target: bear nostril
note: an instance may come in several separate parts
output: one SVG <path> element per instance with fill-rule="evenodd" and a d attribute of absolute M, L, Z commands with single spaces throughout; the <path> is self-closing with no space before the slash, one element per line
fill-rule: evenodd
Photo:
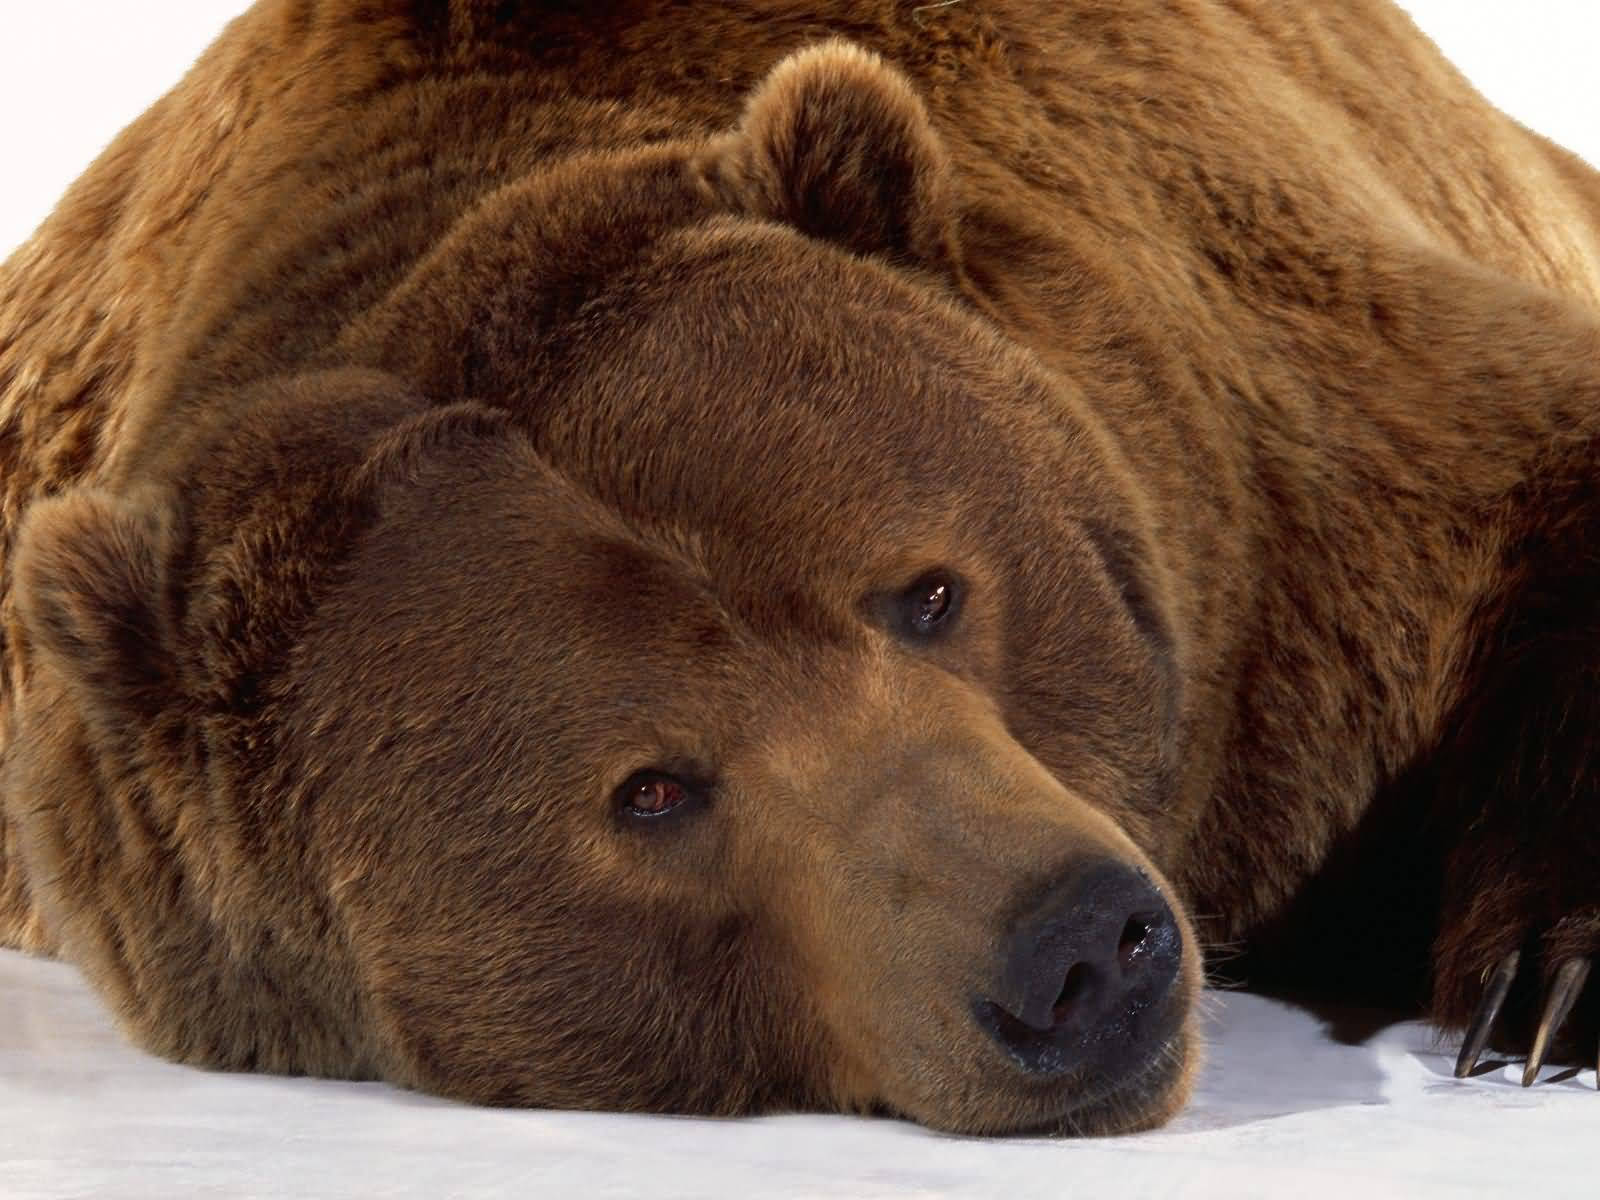
<path fill-rule="evenodd" d="M 1154 916 L 1134 916 L 1127 921 L 1123 928 L 1117 948 L 1118 961 L 1124 970 L 1130 969 L 1134 964 L 1136 958 L 1142 951 L 1156 921 Z"/>
<path fill-rule="evenodd" d="M 1085 1008 L 1090 1007 L 1094 988 L 1094 969 L 1085 962 L 1077 962 L 1067 971 L 1060 991 L 1051 1009 L 1051 1026 L 1058 1027 L 1077 1016 L 1081 1017 Z"/>

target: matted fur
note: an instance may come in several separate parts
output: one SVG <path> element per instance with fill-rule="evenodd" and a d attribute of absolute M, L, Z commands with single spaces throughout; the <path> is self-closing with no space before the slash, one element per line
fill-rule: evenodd
<path fill-rule="evenodd" d="M 1192 1005 L 1206 943 L 1244 944 L 1253 979 L 1409 994 L 1448 1028 L 1465 1022 L 1487 968 L 1518 945 L 1530 964 L 1503 1036 L 1524 1045 L 1540 975 L 1600 947 L 1599 621 L 1600 176 L 1489 108 L 1387 2 L 1022 3 L 493 4 L 471 0 L 261 0 L 88 171 L 0 277 L 0 942 L 77 962 L 143 1045 L 207 1066 L 380 1077 L 481 1102 L 735 1113 L 786 1107 L 893 1110 L 957 1131 L 1134 1129 L 1181 1107 L 1200 1051 L 1192 1017 L 1131 1077 L 1018 1081 L 969 1018 L 1017 915 L 1072 864 L 1106 856 L 1142 871 L 1169 896 L 1186 940 L 1176 1003 Z M 702 782 L 706 803 L 658 829 L 629 827 L 610 798 L 630 773 L 653 766 Z M 895 636 L 892 597 L 933 567 L 961 579 L 959 623 L 926 646 Z M 1570 1029 L 1592 1051 L 1600 1019 L 1591 993 Z"/>

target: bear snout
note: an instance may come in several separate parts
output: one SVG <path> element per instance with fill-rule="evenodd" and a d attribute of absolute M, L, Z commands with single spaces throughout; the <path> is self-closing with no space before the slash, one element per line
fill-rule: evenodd
<path fill-rule="evenodd" d="M 978 1023 L 1016 1067 L 1030 1075 L 1045 1076 L 1087 1070 L 1112 1078 L 1134 1071 L 1157 1055 L 1180 1026 L 1185 1012 L 1176 994 L 1183 953 L 1183 934 L 1164 896 L 1138 867 L 1107 856 L 1075 863 L 1014 921 L 996 994 L 977 998 L 973 1008 Z"/>

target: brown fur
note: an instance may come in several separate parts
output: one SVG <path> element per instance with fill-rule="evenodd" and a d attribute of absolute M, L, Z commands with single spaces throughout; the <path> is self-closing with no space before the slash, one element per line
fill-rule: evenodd
<path fill-rule="evenodd" d="M 0 942 L 76 961 L 145 1046 L 206 1065 L 376 1077 L 485 1102 L 686 1111 L 885 1107 L 947 1129 L 1111 1129 L 1154 1124 L 1181 1106 L 1200 1052 L 1191 1017 L 1135 1077 L 1027 1085 L 1002 1076 L 966 1005 L 992 983 L 995 947 L 1041 887 L 1095 855 L 1138 866 L 1187 912 L 1179 1005 L 1193 1003 L 1203 938 L 1253 945 L 1268 977 L 1316 933 L 1314 965 L 1347 961 L 1324 934 L 1396 944 L 1384 971 L 1432 959 L 1431 1015 L 1459 1026 L 1497 956 L 1526 942 L 1542 971 L 1600 948 L 1596 467 L 1600 406 L 1600 177 L 1491 110 L 1388 3 L 799 3 L 573 6 L 433 0 L 262 0 L 88 172 L 0 278 Z M 914 647 L 893 632 L 894 597 L 931 567 L 955 573 L 965 596 L 950 634 Z M 700 781 L 705 804 L 648 830 L 620 821 L 611 792 L 646 766 Z M 1342 870 L 1366 896 L 1411 886 L 1406 905 L 1363 926 L 1336 885 Z M 1573 1026 L 1592 1046 L 1600 1015 L 1591 995 Z"/>

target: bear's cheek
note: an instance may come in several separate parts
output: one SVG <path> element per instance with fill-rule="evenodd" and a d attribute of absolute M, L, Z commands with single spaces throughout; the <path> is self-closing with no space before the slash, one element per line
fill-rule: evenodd
<path fill-rule="evenodd" d="M 490 884 L 424 868 L 411 871 L 406 895 L 379 879 L 348 883 L 338 895 L 356 969 L 387 1059 L 385 1072 L 412 1086 L 480 1103 L 728 1115 L 770 1108 L 815 1106 L 822 1092 L 812 1082 L 828 1073 L 814 1050 L 821 1037 L 806 1019 L 805 988 L 750 918 L 667 889 L 634 887 L 613 856 L 588 857 L 573 845 L 545 857 L 538 869 L 497 871 Z"/>

